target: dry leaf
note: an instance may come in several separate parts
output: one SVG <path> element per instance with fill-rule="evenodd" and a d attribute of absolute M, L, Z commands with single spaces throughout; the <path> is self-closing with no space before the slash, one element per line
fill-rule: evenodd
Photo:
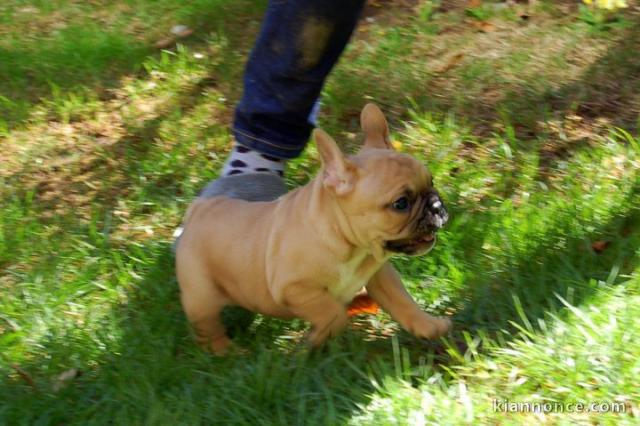
<path fill-rule="evenodd" d="M 170 32 L 172 35 L 162 39 L 155 43 L 154 46 L 159 49 L 165 49 L 170 47 L 176 43 L 177 39 L 187 37 L 193 34 L 194 30 L 184 25 L 176 25 L 171 28 Z"/>
<path fill-rule="evenodd" d="M 530 17 L 531 16 L 527 13 L 523 11 L 522 11 L 517 14 L 517 16 L 523 21 L 527 21 Z"/>
<path fill-rule="evenodd" d="M 179 38 L 189 37 L 192 33 L 193 35 L 194 30 L 184 25 L 177 25 L 173 27 L 172 26 L 171 33 L 174 35 Z"/>
<path fill-rule="evenodd" d="M 456 66 L 464 57 L 464 53 L 457 53 L 449 58 L 449 59 L 445 65 L 441 67 L 438 71 L 440 73 L 444 73 L 450 70 Z"/>
<path fill-rule="evenodd" d="M 473 21 L 473 26 L 475 27 L 482 32 L 489 33 L 487 32 L 492 32 L 496 30 L 496 26 L 489 22 L 485 21 Z"/>
<path fill-rule="evenodd" d="M 476 8 L 481 6 L 482 5 L 482 1 L 480 0 L 468 0 L 467 4 L 467 8 Z"/>
<path fill-rule="evenodd" d="M 20 377 L 28 383 L 33 389 L 38 390 L 38 388 L 35 382 L 29 373 L 28 373 L 20 367 L 19 366 L 14 364 L 12 367 Z"/>
<path fill-rule="evenodd" d="M 592 248 L 597 254 L 601 254 L 609 245 L 610 243 L 611 242 L 602 240 L 599 240 L 592 243 Z"/>
<path fill-rule="evenodd" d="M 171 46 L 176 43 L 176 38 L 174 37 L 169 37 L 162 39 L 155 43 L 153 47 L 160 49 L 165 49 Z"/>
<path fill-rule="evenodd" d="M 74 379 L 79 376 L 79 371 L 74 368 L 67 370 L 57 376 L 56 380 L 52 386 L 53 390 L 57 392 L 69 381 Z"/>

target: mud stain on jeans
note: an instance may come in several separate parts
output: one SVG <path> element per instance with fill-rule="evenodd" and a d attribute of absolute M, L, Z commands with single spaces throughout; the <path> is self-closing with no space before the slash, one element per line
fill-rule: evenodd
<path fill-rule="evenodd" d="M 307 70 L 312 68 L 319 63 L 325 50 L 334 27 L 332 22 L 320 19 L 316 17 L 307 17 L 304 21 L 298 42 L 298 48 L 300 55 L 298 62 L 298 67 L 302 70 Z"/>

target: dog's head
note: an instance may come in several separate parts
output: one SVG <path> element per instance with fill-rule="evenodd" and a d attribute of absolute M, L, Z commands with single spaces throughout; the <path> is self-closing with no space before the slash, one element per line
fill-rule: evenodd
<path fill-rule="evenodd" d="M 323 164 L 321 177 L 325 190 L 330 192 L 338 214 L 344 218 L 343 230 L 357 245 L 369 248 L 378 260 L 384 260 L 394 253 L 417 255 L 426 253 L 435 245 L 437 231 L 448 221 L 448 214 L 444 204 L 434 186 L 431 174 L 423 164 L 409 155 L 396 152 L 391 143 L 386 119 L 378 107 L 369 103 L 362 111 L 361 123 L 365 136 L 365 143 L 357 155 L 346 158 L 333 139 L 324 131 L 317 129 L 314 135 Z"/>

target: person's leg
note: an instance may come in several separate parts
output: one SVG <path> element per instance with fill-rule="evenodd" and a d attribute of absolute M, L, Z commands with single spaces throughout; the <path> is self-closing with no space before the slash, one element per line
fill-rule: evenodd
<path fill-rule="evenodd" d="M 222 177 L 209 183 L 198 197 L 207 198 L 221 195 L 253 201 L 271 201 L 286 193 L 286 187 L 281 178 L 284 166 L 284 160 L 296 157 L 303 150 L 315 122 L 314 118 L 319 105 L 317 101 L 325 79 L 337 61 L 352 33 L 365 0 L 270 0 L 263 25 L 246 67 L 244 81 L 244 93 L 236 111 L 233 131 L 237 142 L 222 171 Z M 174 251 L 183 230 L 180 226 L 174 233 Z M 259 172 L 272 172 L 265 176 Z"/>
<path fill-rule="evenodd" d="M 297 157 L 304 148 L 314 124 L 314 115 L 317 111 L 317 101 L 326 77 L 334 66 L 352 34 L 365 1 L 361 0 L 270 0 L 260 34 L 253 49 L 245 70 L 243 96 L 236 110 L 233 131 L 237 143 L 223 170 L 223 176 L 251 172 L 272 172 L 282 174 L 284 160 Z"/>

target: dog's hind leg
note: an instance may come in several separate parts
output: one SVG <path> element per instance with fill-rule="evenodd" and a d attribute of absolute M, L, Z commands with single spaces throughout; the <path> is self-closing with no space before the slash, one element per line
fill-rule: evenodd
<path fill-rule="evenodd" d="M 221 319 L 221 310 L 230 302 L 225 294 L 203 273 L 194 268 L 182 273 L 177 273 L 181 289 L 181 301 L 187 317 L 193 328 L 197 342 L 206 349 L 216 354 L 221 354 L 225 352 L 231 343 Z"/>

